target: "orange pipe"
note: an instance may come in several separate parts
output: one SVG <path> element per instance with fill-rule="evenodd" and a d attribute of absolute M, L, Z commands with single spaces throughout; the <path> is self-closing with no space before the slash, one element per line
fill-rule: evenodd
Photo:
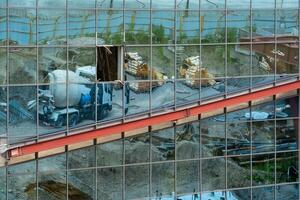
<path fill-rule="evenodd" d="M 196 106 L 189 108 L 160 115 L 134 121 L 130 122 L 125 122 L 121 124 L 111 126 L 81 133 L 74 135 L 67 136 L 50 140 L 22 146 L 8 150 L 8 157 L 16 157 L 30 154 L 51 149 L 62 147 L 68 145 L 86 141 L 94 139 L 103 136 L 111 135 L 133 130 L 149 126 L 167 122 L 170 122 L 185 118 L 189 116 L 194 116 L 203 113 L 213 111 L 217 109 L 224 108 L 230 106 L 236 105 L 258 99 L 263 98 L 281 93 L 292 91 L 300 88 L 300 81 L 295 81 L 293 82 L 249 93 L 225 99 L 202 105 Z"/>

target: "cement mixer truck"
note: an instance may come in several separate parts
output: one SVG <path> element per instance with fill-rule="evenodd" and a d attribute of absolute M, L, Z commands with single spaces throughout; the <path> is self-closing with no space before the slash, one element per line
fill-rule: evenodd
<path fill-rule="evenodd" d="M 99 84 L 91 84 L 90 77 L 95 76 L 96 72 L 95 67 L 89 66 L 78 68 L 76 72 L 63 70 L 54 70 L 48 74 L 50 85 L 46 88 L 39 89 L 38 93 L 39 99 L 39 118 L 41 122 L 57 127 L 61 127 L 67 124 L 71 127 L 75 126 L 80 121 L 83 119 L 94 119 L 97 106 L 97 111 L 98 119 L 104 119 L 112 109 L 112 93 L 113 89 L 111 85 L 107 83 Z M 68 76 L 68 84 L 65 84 Z M 87 76 L 82 76 L 79 74 L 84 74 Z M 98 102 L 94 102 L 96 98 Z"/>

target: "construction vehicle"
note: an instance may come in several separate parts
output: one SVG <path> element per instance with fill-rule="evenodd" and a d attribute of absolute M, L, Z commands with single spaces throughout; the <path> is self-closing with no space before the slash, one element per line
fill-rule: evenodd
<path fill-rule="evenodd" d="M 201 86 L 211 86 L 216 84 L 216 82 L 213 75 L 209 73 L 208 69 L 201 67 L 202 63 L 200 59 L 200 56 L 193 56 L 185 59 L 184 59 L 180 68 L 179 71 L 180 78 L 183 78 L 187 80 L 185 80 L 185 84 L 189 86 L 194 88 L 198 88 Z"/>
<path fill-rule="evenodd" d="M 43 89 L 39 89 L 38 93 L 39 101 L 39 106 L 38 110 L 39 114 L 39 118 L 43 123 L 52 125 L 56 127 L 60 127 L 66 125 L 68 117 L 68 123 L 70 127 L 74 126 L 82 119 L 94 119 L 96 107 L 97 107 L 97 114 L 100 119 L 102 119 L 108 115 L 108 112 L 112 110 L 112 86 L 106 83 L 101 84 L 97 84 L 97 87 L 89 81 L 90 76 L 95 76 L 95 67 L 88 67 L 78 68 L 76 72 L 68 71 L 68 76 L 66 70 L 55 70 L 49 73 L 50 83 L 49 88 Z M 65 84 L 58 84 L 66 81 L 67 76 L 69 80 L 68 88 Z M 97 93 L 97 102 L 95 102 L 95 96 Z M 83 72 L 86 76 L 80 76 Z"/>

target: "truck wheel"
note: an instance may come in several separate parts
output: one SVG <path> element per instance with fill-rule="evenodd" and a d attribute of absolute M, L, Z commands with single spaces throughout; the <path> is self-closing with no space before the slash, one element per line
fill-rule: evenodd
<path fill-rule="evenodd" d="M 76 113 L 74 113 L 70 115 L 69 118 L 69 127 L 75 127 L 77 125 L 78 119 L 78 114 Z"/>
<path fill-rule="evenodd" d="M 65 117 L 63 115 L 59 115 L 57 119 L 54 124 L 55 127 L 59 128 L 63 126 L 65 121 Z"/>

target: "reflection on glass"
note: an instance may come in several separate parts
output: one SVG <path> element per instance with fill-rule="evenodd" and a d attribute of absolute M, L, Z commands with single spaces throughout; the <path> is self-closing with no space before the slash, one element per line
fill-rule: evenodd
<path fill-rule="evenodd" d="M 9 0 L 8 2 L 8 6 L 13 7 L 13 6 L 18 7 L 35 7 L 36 5 L 36 0 Z"/>
<path fill-rule="evenodd" d="M 199 12 L 187 11 L 177 11 L 176 17 L 176 21 L 177 33 L 176 32 L 177 38 L 177 43 L 180 44 L 185 44 L 190 43 L 195 44 L 199 43 L 200 24 L 199 21 Z"/>
<path fill-rule="evenodd" d="M 160 198 L 171 198 L 174 192 L 175 187 L 175 183 L 174 177 L 175 179 L 174 170 L 174 163 L 172 162 L 170 163 L 163 163 L 153 164 L 152 167 L 152 179 L 151 177 L 152 182 L 152 186 L 151 197 Z"/>
<path fill-rule="evenodd" d="M 36 199 L 36 190 L 35 192 L 36 184 L 36 175 L 32 173 L 27 173 L 29 174 L 17 175 L 7 176 L 7 190 L 10 191 L 7 196 L 9 200 L 10 199 L 18 200 L 31 199 Z"/>
<path fill-rule="evenodd" d="M 68 169 L 84 168 L 93 167 L 95 166 L 95 149 L 93 145 L 92 147 L 88 147 L 76 150 L 70 151 L 68 153 Z"/>
<path fill-rule="evenodd" d="M 223 96 L 225 93 L 225 83 L 226 85 L 225 79 L 206 79 L 202 78 L 201 81 L 201 85 L 200 96 L 202 101 L 208 100 L 217 97 Z"/>
<path fill-rule="evenodd" d="M 228 45 L 227 48 L 227 76 L 250 76 L 251 74 L 251 57 L 249 53 L 251 48 L 250 45 L 238 44 L 240 45 Z"/>
<path fill-rule="evenodd" d="M 211 200 L 213 198 L 217 198 L 219 200 L 219 199 L 221 200 L 226 199 L 226 191 L 216 191 L 212 192 L 205 192 L 201 194 L 201 200 Z"/>
<path fill-rule="evenodd" d="M 7 135 L 7 103 L 7 91 L 6 87 L 0 87 L 0 135 L 5 136 Z"/>
<path fill-rule="evenodd" d="M 230 188 L 238 188 L 247 187 L 251 186 L 251 167 L 250 156 L 241 156 L 237 157 L 232 157 L 227 159 L 227 187 Z"/>
<path fill-rule="evenodd" d="M 229 123 L 225 126 L 227 126 L 227 154 L 230 155 L 235 155 L 248 154 L 250 153 L 251 145 L 250 146 L 251 138 L 250 123 Z"/>
<path fill-rule="evenodd" d="M 184 162 L 177 162 L 176 165 L 176 188 L 177 194 L 185 194 L 198 192 L 199 188 L 199 184 L 198 186 L 199 180 L 199 161 L 188 161 Z"/>
<path fill-rule="evenodd" d="M 201 38 L 203 43 L 221 43 L 225 42 L 225 18 L 226 12 L 224 11 L 202 11 L 202 15 L 200 19 L 201 23 Z"/>
<path fill-rule="evenodd" d="M 9 11 L 9 38 L 11 45 L 32 45 L 36 44 L 36 10 L 34 9 L 18 8 L 11 8 Z M 25 5 L 24 3 L 23 6 Z"/>
<path fill-rule="evenodd" d="M 201 0 L 201 9 L 224 9 L 225 7 L 225 0 Z"/>
<path fill-rule="evenodd" d="M 150 12 L 148 11 L 125 11 L 124 21 L 125 25 L 125 39 L 127 44 L 149 44 L 150 42 Z"/>
<path fill-rule="evenodd" d="M 258 155 L 252 156 L 252 185 L 256 186 L 261 185 L 274 184 L 275 178 L 275 163 L 274 154 L 260 154 L 262 155 Z"/>
<path fill-rule="evenodd" d="M 247 119 L 258 120 L 269 119 L 273 119 L 275 116 L 275 111 L 274 107 L 275 107 L 274 103 L 275 103 L 274 101 L 270 101 L 270 102 L 265 103 L 252 106 L 251 109 L 251 113 L 249 117 L 249 119 L 247 115 Z"/>
<path fill-rule="evenodd" d="M 97 169 L 97 199 L 102 200 L 106 200 L 110 199 L 117 200 L 121 200 L 122 198 L 122 167 L 115 167 L 113 168 L 109 168 Z"/>
<path fill-rule="evenodd" d="M 276 11 L 272 10 L 257 9 L 252 11 L 252 31 L 253 41 L 256 42 L 260 42 L 259 36 L 264 36 L 267 41 L 274 41 L 275 27 L 275 12 Z M 261 8 L 265 8 L 271 4 L 269 4 L 266 2 L 265 1 L 263 2 L 259 0 L 258 1 L 263 3 L 263 7 Z M 256 4 L 252 4 L 253 6 Z M 257 41 L 256 39 L 257 36 Z M 263 39 L 262 42 L 264 41 Z"/>
<path fill-rule="evenodd" d="M 121 165 L 123 162 L 123 141 L 121 140 L 117 140 L 115 141 L 109 142 L 101 144 L 98 144 L 96 148 L 97 152 L 97 165 L 100 166 L 106 166 Z"/>
<path fill-rule="evenodd" d="M 38 179 L 38 193 L 39 199 L 50 199 L 54 196 L 59 199 L 67 199 L 67 191 L 66 176 L 66 172 L 62 171 L 57 171 L 59 172 L 37 173 Z M 75 188 L 71 185 L 68 186 L 72 192 L 70 197 L 72 197 L 70 199 L 74 198 L 80 191 L 76 188 Z M 26 191 L 27 193 L 32 194 L 30 193 L 35 194 L 36 192 L 36 186 L 35 184 L 31 184 Z"/>
<path fill-rule="evenodd" d="M 125 9 L 149 9 L 150 7 L 150 0 L 125 0 Z"/>
<path fill-rule="evenodd" d="M 274 200 L 275 198 L 275 192 L 274 194 L 275 188 L 271 186 L 270 187 L 266 187 L 252 188 L 252 199 L 255 200 L 262 200 L 260 199 L 269 200 Z"/>
<path fill-rule="evenodd" d="M 79 0 L 67 0 L 68 8 L 94 8 L 95 6 L 95 2 L 96 0 L 83 1 Z"/>
<path fill-rule="evenodd" d="M 39 9 L 38 18 L 38 43 L 41 45 L 62 45 L 66 44 L 66 11 L 63 9 Z"/>
<path fill-rule="evenodd" d="M 243 189 L 241 190 L 237 190 L 227 191 L 226 194 L 227 198 L 225 199 L 232 200 L 230 199 L 241 200 L 251 200 L 251 189 Z"/>
<path fill-rule="evenodd" d="M 299 171 L 298 164 L 298 152 L 286 152 L 282 153 L 277 153 L 276 156 L 276 182 L 278 183 L 293 182 L 297 182 L 298 180 L 298 169 Z"/>
<path fill-rule="evenodd" d="M 201 132 L 202 156 L 205 157 L 221 156 L 225 154 L 225 147 L 226 143 L 225 138 L 225 120 L 224 122 L 225 117 L 224 115 L 220 115 L 218 116 L 200 120 L 200 124 Z"/>
<path fill-rule="evenodd" d="M 280 99 L 276 100 L 276 118 L 297 117 L 298 117 L 299 113 L 298 109 L 299 105 L 299 97 L 297 96 L 293 96 L 295 97 L 290 97 L 282 99 Z"/>
<path fill-rule="evenodd" d="M 275 45 L 273 44 L 253 44 L 252 47 L 252 51 L 257 55 L 252 57 L 252 71 L 253 75 L 267 75 L 274 74 L 275 70 L 274 53 L 273 53 L 275 50 Z"/>
<path fill-rule="evenodd" d="M 142 134 L 140 135 L 126 138 L 125 141 L 125 163 L 127 164 L 136 163 L 149 162 L 150 141 L 150 135 L 148 134 Z"/>
<path fill-rule="evenodd" d="M 88 170 L 81 170 L 69 171 L 68 174 L 68 199 L 88 199 L 90 200 L 95 199 L 95 180 L 97 179 L 93 178 L 96 174 L 96 170 L 92 169 Z"/>
<path fill-rule="evenodd" d="M 152 161 L 157 161 L 174 160 L 175 158 L 175 151 L 174 132 L 174 128 L 168 128 L 170 129 L 165 129 L 158 131 L 152 132 L 152 136 L 151 134 L 152 140 L 151 150 L 152 152 Z"/>
<path fill-rule="evenodd" d="M 98 8 L 105 9 L 119 9 L 123 8 L 123 0 L 112 0 L 114 1 L 108 0 L 96 0 L 96 5 Z"/>
<path fill-rule="evenodd" d="M 38 172 L 57 171 L 62 171 L 66 169 L 66 154 L 59 154 L 57 155 L 56 155 L 48 157 L 38 159 Z M 51 163 L 51 165 L 48 164 Z"/>
<path fill-rule="evenodd" d="M 174 82 L 170 81 L 152 81 L 152 85 L 151 102 L 151 109 L 156 110 L 160 110 L 167 109 L 173 106 L 174 106 Z"/>
<path fill-rule="evenodd" d="M 276 49 L 276 60 L 277 58 L 276 65 L 276 74 L 281 74 L 279 75 L 288 74 L 297 74 L 299 71 L 299 66 L 298 59 L 299 49 L 298 38 L 298 34 L 297 32 L 297 36 L 292 36 L 291 40 L 294 40 L 290 43 L 283 44 L 277 44 Z M 279 36 L 276 40 L 280 40 Z"/>
<path fill-rule="evenodd" d="M 123 12 L 121 11 L 112 11 L 114 10 L 107 11 L 97 10 L 97 28 L 98 26 L 97 35 L 97 43 L 98 45 L 109 44 L 120 44 L 123 40 Z M 118 1 L 114 2 L 117 3 Z"/>
<path fill-rule="evenodd" d="M 170 44 L 174 43 L 174 35 L 175 30 L 174 13 L 173 11 L 153 11 L 152 14 L 152 42 L 155 44 Z M 172 0 L 171 0 L 171 1 L 175 2 Z"/>
<path fill-rule="evenodd" d="M 252 8 L 255 9 L 274 9 L 275 7 L 275 0 L 263 0 L 265 1 L 257 0 L 252 0 Z M 287 0 L 282 0 L 285 1 Z"/>
<path fill-rule="evenodd" d="M 168 47 L 154 46 L 156 47 L 152 47 L 152 79 L 155 80 L 160 80 L 173 79 L 174 77 L 175 70 L 174 67 L 174 59 L 175 55 L 174 54 L 175 52 L 174 48 L 170 46 Z"/>
<path fill-rule="evenodd" d="M 187 103 L 198 101 L 200 97 L 200 80 L 190 79 L 185 79 L 187 80 L 177 81 L 176 82 L 176 88 L 175 86 L 176 92 L 176 105 L 180 105 L 189 104 Z"/>
<path fill-rule="evenodd" d="M 62 8 L 66 7 L 66 5 L 67 1 L 63 0 L 65 1 L 59 0 L 37 0 L 38 2 L 38 7 L 42 7 L 47 8 L 51 7 L 58 8 Z"/>
<path fill-rule="evenodd" d="M 66 70 L 67 55 L 66 48 L 39 48 L 38 51 L 38 63 L 39 77 L 38 79 L 39 83 L 50 83 L 51 80 L 49 74 L 55 70 Z M 66 81 L 67 80 L 63 81 L 66 82 Z"/>
<path fill-rule="evenodd" d="M 93 10 L 69 10 L 68 13 L 68 44 L 71 45 L 94 45 L 96 41 L 95 40 L 95 11 Z"/>
<path fill-rule="evenodd" d="M 228 10 L 229 9 L 248 9 L 249 11 L 250 7 L 250 0 L 227 0 L 226 5 Z"/>
<path fill-rule="evenodd" d="M 241 37 L 250 37 L 250 33 L 251 29 L 250 20 L 251 19 L 249 10 L 243 11 L 245 10 L 229 10 L 227 14 L 227 42 L 239 42 Z M 236 6 L 236 4 L 238 2 L 234 2 Z"/>
<path fill-rule="evenodd" d="M 178 160 L 189 159 L 198 158 L 200 153 L 200 149 L 199 142 L 200 139 L 199 134 L 200 125 L 199 122 L 192 122 L 194 123 L 189 123 L 179 126 L 176 127 L 176 134 L 175 139 L 176 143 L 175 148 L 176 146 L 176 159 Z"/>
<path fill-rule="evenodd" d="M 276 123 L 276 149 L 277 151 L 290 150 L 296 150 L 298 149 L 298 145 L 299 129 L 299 119 L 290 119 L 288 120 L 277 120 Z"/>
<path fill-rule="evenodd" d="M 0 45 L 5 45 L 7 38 L 7 20 L 6 9 L 4 8 L 0 8 L 0 20 L 1 18 L 0 23 Z M 0 1 L 0 5 L 1 7 L 1 3 Z"/>
<path fill-rule="evenodd" d="M 298 0 L 279 0 L 277 1 L 276 2 L 276 8 L 282 9 L 282 8 L 286 9 L 286 8 L 290 9 L 294 9 L 298 8 L 298 2 L 299 4 Z"/>
<path fill-rule="evenodd" d="M 202 73 L 202 74 L 201 78 L 205 78 L 224 77 L 225 75 L 225 46 L 221 45 L 216 45 L 212 46 L 202 46 L 201 53 L 201 55 L 202 67 L 207 68 L 208 72 L 206 73 Z"/>
<path fill-rule="evenodd" d="M 226 163 L 225 158 L 216 158 L 214 159 L 208 159 L 202 160 L 201 164 L 202 166 L 202 190 L 205 191 L 210 191 L 224 189 L 225 187 L 225 176 L 226 172 L 225 171 Z"/>
<path fill-rule="evenodd" d="M 0 167 L 0 188 L 3 188 L 0 191 L 0 199 L 6 199 L 6 168 L 4 167 Z"/>
<path fill-rule="evenodd" d="M 9 73 L 10 75 L 9 80 L 10 84 L 20 84 L 35 83 L 36 79 L 37 64 L 36 57 L 37 51 L 36 53 L 36 48 L 10 48 L 9 61 Z"/>
<path fill-rule="evenodd" d="M 173 0 L 158 0 L 156 1 L 152 1 L 152 9 L 174 9 L 175 7 L 175 1 Z"/>
<path fill-rule="evenodd" d="M 251 79 L 250 77 L 248 78 L 228 78 L 227 81 L 227 94 L 234 93 L 239 93 L 237 92 L 248 90 L 250 87 Z"/>
<path fill-rule="evenodd" d="M 252 123 L 252 151 L 253 153 L 268 152 L 274 151 L 275 135 L 275 126 L 274 121 L 257 121 Z"/>
<path fill-rule="evenodd" d="M 279 185 L 277 186 L 275 192 L 276 190 L 276 199 L 282 200 L 287 198 L 290 199 L 299 199 L 299 185 L 297 184 L 291 184 L 287 185 Z"/>
<path fill-rule="evenodd" d="M 35 103 L 36 97 L 36 86 L 16 86 L 14 87 L 10 87 L 9 94 L 9 115 L 10 117 L 8 131 L 10 133 L 9 138 L 10 136 L 10 142 L 13 142 L 19 139 L 25 140 L 27 138 L 31 138 L 36 136 L 36 129 L 37 125 L 36 118 L 36 101 Z"/>
<path fill-rule="evenodd" d="M 145 199 L 150 196 L 149 195 L 149 187 L 150 189 L 149 182 L 149 165 L 143 165 L 139 166 L 130 166 L 126 167 L 125 172 L 125 198 L 128 199 Z"/>

